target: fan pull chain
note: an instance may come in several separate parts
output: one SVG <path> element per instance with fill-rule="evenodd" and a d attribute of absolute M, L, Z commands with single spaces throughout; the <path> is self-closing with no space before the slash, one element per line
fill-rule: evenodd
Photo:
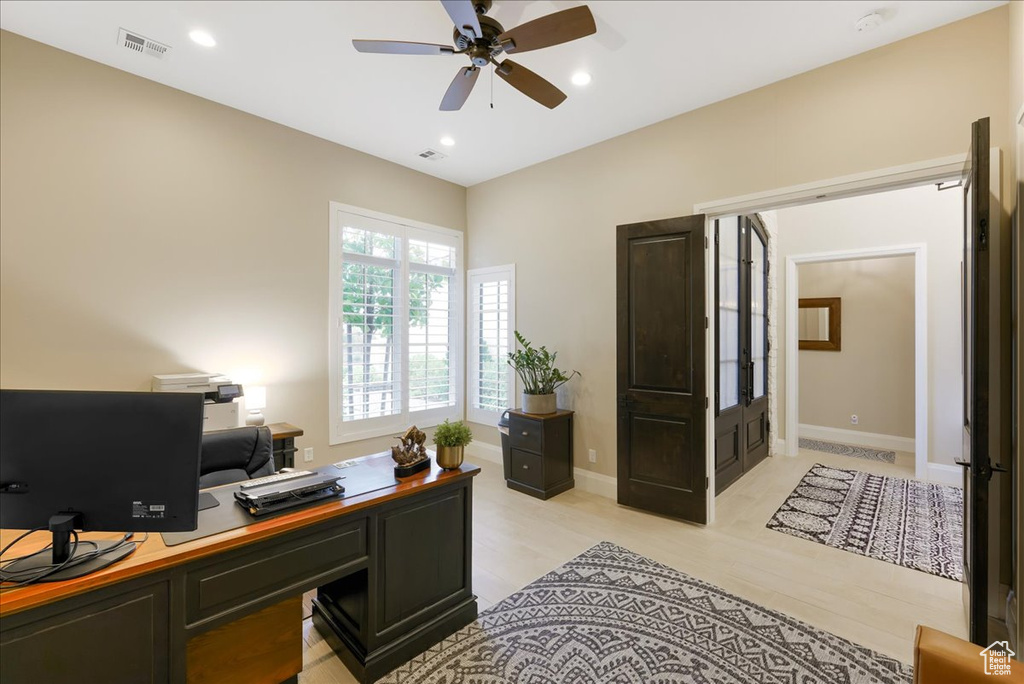
<path fill-rule="evenodd" d="M 490 108 L 492 109 L 494 108 L 493 95 L 493 90 L 494 80 L 493 82 L 495 68 L 492 64 L 492 68 L 490 82 Z"/>

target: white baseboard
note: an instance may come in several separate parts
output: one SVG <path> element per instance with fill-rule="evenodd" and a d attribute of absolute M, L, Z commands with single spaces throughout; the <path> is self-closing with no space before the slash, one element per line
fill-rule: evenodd
<path fill-rule="evenodd" d="M 911 438 L 812 425 L 799 424 L 799 437 L 851 444 L 882 449 L 914 453 L 916 449 L 915 439 Z"/>
<path fill-rule="evenodd" d="M 584 491 L 615 500 L 617 500 L 617 479 L 609 476 L 578 468 L 574 468 L 574 476 L 576 487 Z"/>
<path fill-rule="evenodd" d="M 787 453 L 786 440 L 780 438 L 775 440 L 774 448 L 771 453 L 771 455 L 786 455 Z"/>
<path fill-rule="evenodd" d="M 933 483 L 959 486 L 963 486 L 963 471 L 962 467 L 943 464 L 932 463 L 928 463 L 927 468 L 927 477 L 928 481 Z"/>
<path fill-rule="evenodd" d="M 615 500 L 617 498 L 617 482 L 616 478 L 586 470 L 578 468 L 574 468 L 575 485 L 577 489 Z M 466 446 L 466 453 L 468 457 L 499 464 L 503 464 L 503 460 L 501 447 L 486 443 L 476 441 Z"/>

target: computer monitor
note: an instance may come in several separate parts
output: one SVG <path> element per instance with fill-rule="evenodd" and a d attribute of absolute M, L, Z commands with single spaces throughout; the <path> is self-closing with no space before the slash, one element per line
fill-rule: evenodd
<path fill-rule="evenodd" d="M 198 518 L 198 487 L 203 419 L 203 395 L 195 393 L 0 390 L 0 528 L 52 531 L 52 554 L 46 550 L 3 565 L 0 575 L 7 581 L 57 581 L 85 575 L 129 555 L 135 548 L 127 533 L 196 530 Z M 126 532 L 121 542 L 71 542 L 72 530 Z"/>

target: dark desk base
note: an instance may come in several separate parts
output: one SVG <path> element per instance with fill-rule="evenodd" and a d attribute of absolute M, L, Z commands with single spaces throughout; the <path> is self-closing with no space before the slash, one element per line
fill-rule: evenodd
<path fill-rule="evenodd" d="M 214 661 L 241 662 L 253 652 L 253 644 L 281 638 L 281 646 L 267 650 L 278 666 L 288 650 L 293 667 L 261 670 L 270 681 L 286 680 L 301 667 L 300 601 L 301 593 L 318 587 L 318 604 L 314 613 L 319 628 L 360 681 L 368 684 L 475 619 L 478 610 L 472 588 L 472 476 L 399 497 L 282 534 L 0 618 L 0 680 L 6 684 L 73 680 L 79 684 L 144 681 L 200 684 L 206 682 L 194 656 L 221 634 L 230 634 Z M 295 620 L 262 620 L 277 605 L 296 602 Z M 259 626 L 259 636 L 233 638 L 254 626 Z"/>
<path fill-rule="evenodd" d="M 477 618 L 477 601 L 471 590 L 472 506 L 470 480 L 465 480 L 414 501 L 398 501 L 383 505 L 370 519 L 367 536 L 371 551 L 365 568 L 319 586 L 313 612 L 314 624 L 361 683 L 369 684 Z"/>
<path fill-rule="evenodd" d="M 370 684 L 475 620 L 479 614 L 475 598 L 466 601 L 431 619 L 397 640 L 369 654 L 350 638 L 348 630 L 343 626 L 344 619 L 337 615 L 330 601 L 313 600 L 313 622 L 320 633 L 350 671 L 362 684 Z"/>

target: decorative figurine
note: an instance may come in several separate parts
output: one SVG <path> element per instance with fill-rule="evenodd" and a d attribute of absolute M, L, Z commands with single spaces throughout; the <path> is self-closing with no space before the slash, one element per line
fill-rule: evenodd
<path fill-rule="evenodd" d="M 430 467 L 430 461 L 424 444 L 427 438 L 426 434 L 413 425 L 402 436 L 398 437 L 402 445 L 391 447 L 392 457 L 396 464 L 395 469 L 395 477 L 403 477 L 414 474 Z"/>

